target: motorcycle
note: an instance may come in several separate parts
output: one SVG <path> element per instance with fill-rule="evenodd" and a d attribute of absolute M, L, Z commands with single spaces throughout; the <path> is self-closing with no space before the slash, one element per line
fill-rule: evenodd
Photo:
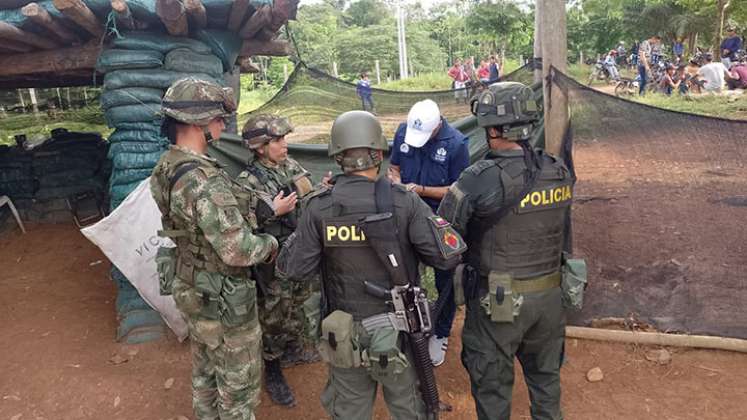
<path fill-rule="evenodd" d="M 612 80 L 611 76 L 608 70 L 604 64 L 602 60 L 598 60 L 593 68 L 588 81 L 588 85 L 591 85 L 595 80 L 604 81 L 608 81 Z"/>
<path fill-rule="evenodd" d="M 638 81 L 634 79 L 623 77 L 622 76 L 616 85 L 614 92 L 616 97 L 626 97 L 633 96 L 637 94 L 640 86 Z"/>

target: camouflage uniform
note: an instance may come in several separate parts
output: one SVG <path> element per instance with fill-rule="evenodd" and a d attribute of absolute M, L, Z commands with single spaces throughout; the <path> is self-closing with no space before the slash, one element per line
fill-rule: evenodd
<path fill-rule="evenodd" d="M 281 357 L 288 344 L 294 342 L 303 346 L 305 321 L 304 302 L 309 298 L 311 291 L 311 282 L 291 282 L 276 275 L 263 284 L 259 298 L 259 317 L 263 332 L 263 348 L 265 360 L 274 360 Z M 237 182 L 252 189 L 267 193 L 269 197 L 275 197 L 280 191 L 287 190 L 299 176 L 308 180 L 309 174 L 300 164 L 288 157 L 284 162 L 276 164 L 266 159 L 256 159 L 239 175 Z M 281 246 L 287 238 L 295 229 L 299 210 L 298 206 L 295 211 L 285 216 L 268 218 L 260 227 L 260 231 L 271 234 L 277 239 Z"/>
<path fill-rule="evenodd" d="M 254 283 L 249 277 L 247 267 L 268 259 L 277 248 L 277 241 L 269 235 L 256 235 L 252 233 L 253 214 L 249 213 L 252 198 L 221 169 L 215 160 L 180 146 L 173 146 L 159 160 L 151 178 L 151 191 L 161 212 L 164 229 L 160 234 L 171 237 L 176 243 L 176 274 L 173 285 L 174 300 L 188 322 L 192 353 L 193 408 L 197 419 L 254 419 L 253 411 L 258 402 L 261 372 L 260 346 L 261 332 L 256 314 L 256 296 Z M 225 116 L 234 109 L 230 94 L 211 83 L 190 78 L 177 81 L 167 92 L 163 102 L 163 113 L 181 123 L 205 127 L 213 119 Z"/>

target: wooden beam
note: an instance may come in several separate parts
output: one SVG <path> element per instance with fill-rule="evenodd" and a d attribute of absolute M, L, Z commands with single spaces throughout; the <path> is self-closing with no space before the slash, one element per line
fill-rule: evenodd
<path fill-rule="evenodd" d="M 97 42 L 93 42 L 82 46 L 21 54 L 17 54 L 4 56 L 0 56 L 0 77 L 15 76 L 38 73 L 60 73 L 84 69 L 93 71 L 102 47 Z"/>
<path fill-rule="evenodd" d="M 275 32 L 292 18 L 295 18 L 297 7 L 300 0 L 275 0 L 272 7 L 272 21 L 270 26 L 271 32 Z"/>
<path fill-rule="evenodd" d="M 96 38 L 102 37 L 104 33 L 104 25 L 100 22 L 98 20 L 91 10 L 85 5 L 82 0 L 53 0 L 54 6 L 63 14 Z"/>
<path fill-rule="evenodd" d="M 250 6 L 250 0 L 234 0 L 231 7 L 228 24 L 227 26 L 228 30 L 234 32 L 238 32 Z"/>
<path fill-rule="evenodd" d="M 24 6 L 29 3 L 33 2 L 33 0 L 0 0 L 0 9 L 3 10 L 7 10 L 20 8 Z"/>
<path fill-rule="evenodd" d="M 30 3 L 21 9 L 22 14 L 38 25 L 46 29 L 67 43 L 75 43 L 79 41 L 76 35 L 51 17 L 47 11 L 36 3 Z"/>
<path fill-rule="evenodd" d="M 117 25 L 125 29 L 131 30 L 135 28 L 135 22 L 126 0 L 111 0 L 111 5 L 112 9 L 115 13 L 116 17 Z"/>
<path fill-rule="evenodd" d="M 258 55 L 275 56 L 288 56 L 291 52 L 290 44 L 286 41 L 280 40 L 264 41 L 253 39 L 243 41 L 242 50 L 241 48 L 240 56 L 254 56 Z"/>
<path fill-rule="evenodd" d="M 557 156 L 561 153 L 562 142 L 569 123 L 568 99 L 566 94 L 560 89 L 556 83 L 548 83 L 548 76 L 551 76 L 551 66 L 563 72 L 567 71 L 567 42 L 566 9 L 565 0 L 537 0 L 543 3 L 541 9 L 540 30 L 543 65 L 545 128 L 545 135 L 546 151 Z"/>
<path fill-rule="evenodd" d="M 204 6 L 200 0 L 184 0 L 183 3 L 188 15 L 192 18 L 192 22 L 194 23 L 197 28 L 205 28 L 207 25 L 207 19 L 206 10 Z"/>
<path fill-rule="evenodd" d="M 21 42 L 5 39 L 0 40 L 2 44 L 2 48 L 8 50 L 15 52 L 29 52 L 34 48 L 26 44 Z"/>
<path fill-rule="evenodd" d="M 268 5 L 264 5 L 255 11 L 255 12 L 247 21 L 241 29 L 239 33 L 240 37 L 246 39 L 253 38 L 262 28 L 271 23 L 272 17 L 272 8 Z"/>
<path fill-rule="evenodd" d="M 29 32 L 20 29 L 4 21 L 0 21 L 0 39 L 9 40 L 26 44 L 39 49 L 53 49 L 58 47 L 57 43 L 51 40 Z"/>
<path fill-rule="evenodd" d="M 269 41 L 274 39 L 277 38 L 278 34 L 277 32 L 273 30 L 266 26 L 266 27 L 262 28 L 254 37 L 254 39 L 257 39 L 263 41 Z"/>
<path fill-rule="evenodd" d="M 176 36 L 184 36 L 188 35 L 188 19 L 186 11 L 183 4 L 178 0 L 156 0 L 156 12 L 170 34 Z"/>

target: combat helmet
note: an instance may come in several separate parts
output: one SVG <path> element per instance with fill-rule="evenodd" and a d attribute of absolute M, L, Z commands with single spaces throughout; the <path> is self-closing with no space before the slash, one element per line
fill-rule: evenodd
<path fill-rule="evenodd" d="M 376 151 L 387 151 L 389 147 L 387 142 L 383 135 L 381 124 L 374 115 L 368 112 L 356 110 L 346 112 L 337 117 L 332 125 L 330 141 L 328 147 L 328 155 L 333 156 L 345 173 L 362 170 L 380 165 L 382 161 Z M 345 156 L 344 152 L 352 149 L 368 149 L 368 153 L 354 156 Z"/>
<path fill-rule="evenodd" d="M 250 118 L 245 124 L 242 130 L 242 138 L 245 146 L 253 150 L 257 149 L 274 139 L 282 137 L 293 131 L 293 127 L 288 119 L 279 116 L 275 116 L 267 114 L 260 114 Z"/>
<path fill-rule="evenodd" d="M 504 138 L 515 141 L 526 140 L 531 136 L 533 125 L 539 120 L 541 113 L 541 108 L 536 100 L 532 89 L 521 83 L 515 82 L 499 82 L 491 85 L 471 102 L 471 111 L 477 118 L 478 125 L 482 127 L 501 127 Z"/>
<path fill-rule="evenodd" d="M 223 88 L 214 82 L 191 77 L 187 77 L 178 80 L 171 85 L 163 97 L 161 110 L 163 114 L 185 124 L 201 126 L 207 126 L 215 117 L 227 117 L 237 110 L 232 88 Z"/>

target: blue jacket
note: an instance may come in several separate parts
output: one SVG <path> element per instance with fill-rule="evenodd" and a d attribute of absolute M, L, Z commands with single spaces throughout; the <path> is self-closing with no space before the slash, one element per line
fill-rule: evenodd
<path fill-rule="evenodd" d="M 459 131 L 450 126 L 442 116 L 442 126 L 434 138 L 430 140 L 421 148 L 415 148 L 404 143 L 406 128 L 406 123 L 402 123 L 398 128 L 395 134 L 390 160 L 391 164 L 399 166 L 402 184 L 413 183 L 425 186 L 448 186 L 455 182 L 461 173 L 469 164 L 468 138 Z M 438 207 L 440 200 L 425 197 L 423 199 L 435 212 Z"/>
<path fill-rule="evenodd" d="M 738 36 L 734 36 L 736 37 L 727 38 L 723 40 L 721 46 L 721 50 L 729 50 L 730 52 L 728 58 L 732 59 L 736 59 L 736 54 L 742 47 L 742 39 Z"/>
<path fill-rule="evenodd" d="M 362 79 L 357 82 L 356 91 L 357 95 L 362 98 L 367 97 L 371 97 L 372 95 L 372 89 L 370 85 L 370 81 L 364 80 Z"/>

